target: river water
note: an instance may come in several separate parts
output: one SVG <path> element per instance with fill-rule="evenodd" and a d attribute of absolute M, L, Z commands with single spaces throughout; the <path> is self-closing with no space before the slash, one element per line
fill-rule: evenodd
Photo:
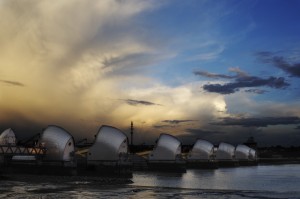
<path fill-rule="evenodd" d="M 279 198 L 283 199 L 288 198 L 300 198 L 300 165 L 295 164 L 293 165 L 273 165 L 231 168 L 221 168 L 214 170 L 187 170 L 187 172 L 182 174 L 149 172 L 135 172 L 130 180 L 134 182 L 128 185 L 99 185 L 88 178 L 81 180 L 63 182 L 44 179 L 42 182 L 36 182 L 29 180 L 0 180 L 0 198 L 120 198 L 213 198 L 217 199 L 254 198 Z"/>

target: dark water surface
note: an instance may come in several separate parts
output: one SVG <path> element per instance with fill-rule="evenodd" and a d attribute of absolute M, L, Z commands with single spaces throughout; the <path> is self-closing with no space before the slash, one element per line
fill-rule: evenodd
<path fill-rule="evenodd" d="M 34 181 L 27 177 L 20 180 L 16 180 L 4 179 L 0 180 L 0 198 L 217 198 L 225 199 L 244 198 L 300 198 L 300 165 L 269 165 L 267 166 L 241 167 L 235 168 L 221 168 L 213 171 L 207 170 L 189 170 L 185 173 L 181 174 L 167 173 L 141 172 L 134 173 L 132 179 L 133 183 L 128 185 L 108 185 L 98 184 L 93 180 L 87 178 L 79 180 L 60 180 L 58 177 L 56 180 L 44 178 L 43 181 Z"/>

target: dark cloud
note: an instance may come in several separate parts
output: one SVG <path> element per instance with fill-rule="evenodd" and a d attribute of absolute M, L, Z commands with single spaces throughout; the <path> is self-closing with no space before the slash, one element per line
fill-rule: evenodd
<path fill-rule="evenodd" d="M 172 125 L 154 125 L 153 128 L 159 129 L 166 128 L 175 127 Z"/>
<path fill-rule="evenodd" d="M 6 84 L 14 86 L 18 86 L 22 87 L 26 86 L 24 84 L 16 81 L 2 80 L 0 80 L 0 82 Z"/>
<path fill-rule="evenodd" d="M 278 89 L 283 88 L 289 86 L 289 83 L 287 83 L 284 77 L 275 77 L 271 76 L 268 78 L 264 78 L 253 76 L 249 76 L 249 75 L 238 68 L 230 68 L 229 71 L 237 74 L 231 75 L 217 74 L 201 71 L 197 71 L 193 74 L 198 75 L 211 78 L 217 78 L 232 79 L 235 81 L 223 84 L 207 84 L 203 86 L 203 89 L 209 92 L 213 92 L 223 94 L 231 94 L 237 92 L 240 88 L 244 88 L 259 87 L 265 86 Z M 245 92 L 254 92 L 259 94 L 263 94 L 262 90 L 254 89 L 249 89 Z"/>
<path fill-rule="evenodd" d="M 253 127 L 266 127 L 270 125 L 285 125 L 296 124 L 300 124 L 300 118 L 298 117 L 267 117 L 247 118 L 239 118 L 225 117 L 227 118 L 222 118 L 222 121 L 220 122 L 210 123 L 215 125 L 234 126 Z"/>
<path fill-rule="evenodd" d="M 164 120 L 161 122 L 172 124 L 176 124 L 190 122 L 198 121 L 196 120 Z"/>
<path fill-rule="evenodd" d="M 300 130 L 300 126 L 298 126 L 294 129 L 299 130 Z"/>
<path fill-rule="evenodd" d="M 292 76 L 296 77 L 300 77 L 300 63 L 290 63 L 285 57 L 276 55 L 276 53 L 268 52 L 269 51 L 264 51 L 262 52 L 258 52 L 255 54 L 262 62 L 274 65 L 275 67 L 279 68 Z"/>
<path fill-rule="evenodd" d="M 244 91 L 246 92 L 258 94 L 263 94 L 267 92 L 268 92 L 268 91 L 260 89 L 248 89 Z"/>
<path fill-rule="evenodd" d="M 240 77 L 235 79 L 235 82 L 226 83 L 222 85 L 223 84 L 207 84 L 203 86 L 203 89 L 209 92 L 214 92 L 222 94 L 231 94 L 237 92 L 241 88 L 257 87 L 266 86 L 278 89 L 287 87 L 290 84 L 285 81 L 285 78 L 281 77 L 277 78 L 272 76 L 266 79 L 258 77 L 252 76 L 247 76 L 245 77 Z"/>
<path fill-rule="evenodd" d="M 212 73 L 205 71 L 194 71 L 195 76 L 196 75 L 205 77 L 210 78 L 217 78 L 230 79 L 234 79 L 249 76 L 245 72 L 236 67 L 231 67 L 233 68 L 229 68 L 229 71 L 235 73 L 235 75 L 230 75 L 220 74 Z"/>
<path fill-rule="evenodd" d="M 160 107 L 160 104 L 157 104 L 152 102 L 139 100 L 127 99 L 122 99 L 122 101 L 124 101 L 128 104 L 134 106 L 141 105 L 150 106 L 159 105 Z"/>
<path fill-rule="evenodd" d="M 204 136 L 216 134 L 227 134 L 224 132 L 218 131 L 214 131 L 199 129 L 186 129 L 187 132 L 194 135 L 204 135 Z"/>
<path fill-rule="evenodd" d="M 232 79 L 236 77 L 237 76 L 233 76 L 221 74 L 210 73 L 205 71 L 194 71 L 194 74 L 197 75 L 210 78 L 219 78 Z"/>
<path fill-rule="evenodd" d="M 159 124 L 152 126 L 157 129 L 164 128 L 172 128 L 176 127 L 177 128 L 179 124 L 183 123 L 187 123 L 196 121 L 198 120 L 164 120 L 160 122 L 165 123 L 163 124 Z M 165 124 L 166 123 L 168 124 Z"/>
<path fill-rule="evenodd" d="M 231 94 L 237 91 L 239 90 L 235 88 L 230 85 L 226 84 L 227 85 L 215 84 L 208 84 L 203 86 L 203 89 L 209 92 L 213 92 L 223 94 Z"/>

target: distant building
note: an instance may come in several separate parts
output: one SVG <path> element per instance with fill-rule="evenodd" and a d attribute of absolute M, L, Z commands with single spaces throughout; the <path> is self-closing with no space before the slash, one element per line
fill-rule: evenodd
<path fill-rule="evenodd" d="M 253 149 L 256 149 L 257 147 L 257 141 L 256 143 L 253 136 L 250 136 L 246 142 L 243 144 Z"/>

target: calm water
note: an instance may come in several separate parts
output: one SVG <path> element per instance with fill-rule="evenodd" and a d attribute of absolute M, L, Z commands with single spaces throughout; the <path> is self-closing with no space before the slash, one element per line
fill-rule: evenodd
<path fill-rule="evenodd" d="M 272 166 L 261 166 L 217 169 L 213 171 L 205 170 L 189 170 L 183 174 L 152 173 L 150 172 L 135 172 L 132 179 L 133 184 L 127 185 L 113 185 L 107 186 L 95 184 L 88 179 L 82 181 L 78 181 L 65 183 L 51 183 L 46 180 L 41 183 L 26 181 L 28 182 L 3 180 L 0 181 L 0 197 L 3 198 L 219 198 L 223 199 L 240 198 L 300 198 L 300 165 L 276 165 Z"/>

